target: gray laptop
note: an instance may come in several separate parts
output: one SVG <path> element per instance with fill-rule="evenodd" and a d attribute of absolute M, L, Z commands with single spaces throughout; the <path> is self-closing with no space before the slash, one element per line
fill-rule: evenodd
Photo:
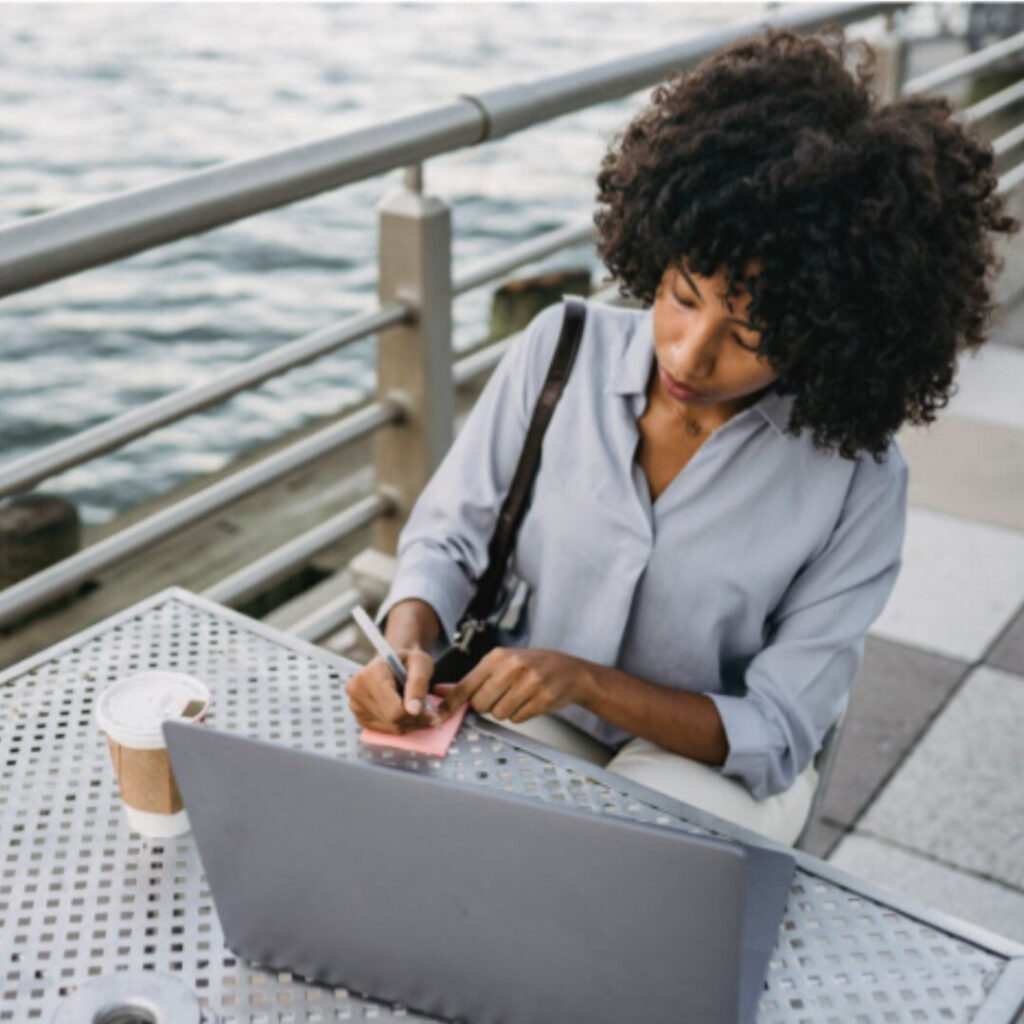
<path fill-rule="evenodd" d="M 476 1024 L 753 1024 L 793 873 L 794 858 L 782 850 L 697 836 L 657 825 L 548 804 L 481 785 L 459 783 L 391 767 L 294 749 L 180 721 L 167 721 L 163 726 L 172 764 L 228 947 L 243 959 L 440 1017 Z"/>

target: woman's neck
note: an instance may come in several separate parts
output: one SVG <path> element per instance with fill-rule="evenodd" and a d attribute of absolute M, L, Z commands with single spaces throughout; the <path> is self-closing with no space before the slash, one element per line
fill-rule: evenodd
<path fill-rule="evenodd" d="M 647 409 L 657 408 L 668 419 L 676 422 L 683 435 L 690 439 L 708 436 L 737 414 L 757 403 L 772 388 L 771 384 L 757 391 L 723 403 L 708 406 L 686 405 L 666 394 L 661 387 L 655 362 L 647 384 Z"/>

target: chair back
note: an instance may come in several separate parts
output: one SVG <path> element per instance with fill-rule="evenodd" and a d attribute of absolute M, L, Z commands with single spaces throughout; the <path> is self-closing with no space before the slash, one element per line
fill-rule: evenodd
<path fill-rule="evenodd" d="M 818 772 L 819 779 L 804 826 L 793 845 L 798 849 L 805 850 L 812 827 L 821 810 L 831 775 L 842 729 L 848 709 L 844 708 L 837 720 L 830 727 L 823 740 L 821 747 L 815 756 L 815 766 Z"/>

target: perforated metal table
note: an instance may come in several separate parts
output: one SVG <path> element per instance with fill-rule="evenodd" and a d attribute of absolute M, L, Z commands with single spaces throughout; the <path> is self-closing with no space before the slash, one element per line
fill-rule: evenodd
<path fill-rule="evenodd" d="M 138 969 L 174 974 L 197 993 L 206 1014 L 226 1024 L 289 1024 L 362 1020 L 430 1021 L 406 1009 L 241 963 L 226 949 L 191 835 L 169 840 L 144 840 L 128 830 L 106 747 L 93 718 L 93 700 L 111 681 L 149 667 L 175 668 L 201 677 L 213 690 L 210 725 L 302 748 L 377 761 L 599 813 L 610 813 L 688 830 L 762 841 L 757 836 L 470 714 L 445 760 L 362 746 L 344 695 L 344 680 L 358 666 L 179 588 L 170 588 L 0 674 L 0 1022 L 50 1021 L 65 997 L 99 975 Z M 1024 948 L 966 923 L 915 905 L 797 852 L 798 866 L 759 1011 L 759 1024 L 910 1024 L 1015 1021 L 1024 1001 Z M 643 1019 L 643 991 L 637 991 L 637 1022 Z"/>

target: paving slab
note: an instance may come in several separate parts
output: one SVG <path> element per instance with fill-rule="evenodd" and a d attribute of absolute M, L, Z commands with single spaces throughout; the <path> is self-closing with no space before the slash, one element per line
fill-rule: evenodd
<path fill-rule="evenodd" d="M 860 821 L 857 830 L 931 856 L 950 865 L 1024 891 L 1024 677 L 980 665 L 970 675 Z"/>
<path fill-rule="evenodd" d="M 875 838 L 864 836 L 855 832 L 842 839 L 828 860 L 835 866 L 926 905 L 963 919 L 1019 942 L 1024 942 L 1024 894 L 995 882 L 976 878 Z"/>
<path fill-rule="evenodd" d="M 961 356 L 956 376 L 957 390 L 945 408 L 949 413 L 1024 430 L 1024 350 L 990 341 L 979 350 Z"/>
<path fill-rule="evenodd" d="M 869 632 L 875 636 L 969 662 L 979 662 L 1024 601 L 1024 532 L 911 506 L 909 510 L 901 571 L 887 605 Z"/>
<path fill-rule="evenodd" d="M 1024 530 L 1024 431 L 1008 426 L 954 416 L 940 412 L 936 421 L 926 427 L 906 427 L 897 433 L 897 440 L 910 468 L 909 501 L 911 505 L 937 510 L 968 519 Z M 1024 406 L 1024 384 L 1022 380 L 1020 402 Z"/>
<path fill-rule="evenodd" d="M 841 825 L 853 825 L 867 804 L 922 734 L 968 670 L 966 663 L 869 636 L 866 641 L 864 661 L 855 681 L 822 812 L 822 817 Z"/>
<path fill-rule="evenodd" d="M 986 663 L 993 667 L 1024 676 L 1024 606 L 1020 611 L 988 655 Z"/>

